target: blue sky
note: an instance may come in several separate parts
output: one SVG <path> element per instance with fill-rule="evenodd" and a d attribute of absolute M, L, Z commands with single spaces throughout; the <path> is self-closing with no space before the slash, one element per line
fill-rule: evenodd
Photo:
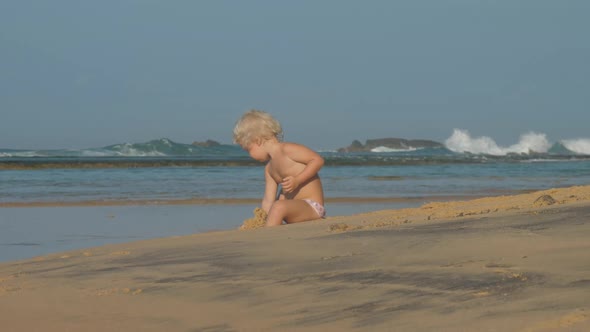
<path fill-rule="evenodd" d="M 590 137 L 590 26 L 588 1 L 505 0 L 311 1 L 182 1 L 119 0 L 87 1 L 29 1 L 5 0 L 0 3 L 0 148 L 86 148 L 125 142 L 140 142 L 163 137 L 186 143 L 211 139 L 230 144 L 232 127 L 240 115 L 251 107 L 269 111 L 283 123 L 286 140 L 299 142 L 320 150 L 348 145 L 354 139 L 390 137 L 421 138 L 445 141 L 455 128 L 468 129 L 473 136 L 489 135 L 500 144 L 515 144 L 520 135 L 531 130 L 547 134 L 550 140 Z"/>

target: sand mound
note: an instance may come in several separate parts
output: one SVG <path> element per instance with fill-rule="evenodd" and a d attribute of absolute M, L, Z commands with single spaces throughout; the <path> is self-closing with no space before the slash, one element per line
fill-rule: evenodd
<path fill-rule="evenodd" d="M 554 205 L 558 205 L 576 202 L 590 199 L 590 186 L 581 186 L 565 188 L 553 189 L 525 194 L 509 196 L 490 197 L 461 202 L 430 203 L 422 206 L 422 210 L 427 210 L 432 219 L 440 219 L 476 215 L 513 210 L 523 210 L 533 208 L 539 208 Z"/>
<path fill-rule="evenodd" d="M 339 232 L 370 228 L 391 226 L 414 222 L 439 220 L 466 217 L 474 217 L 516 210 L 535 214 L 542 210 L 556 206 L 590 200 L 590 186 L 575 186 L 573 187 L 552 189 L 524 194 L 508 196 L 488 197 L 464 201 L 442 202 L 433 202 L 425 204 L 421 207 L 395 210 L 386 210 L 370 212 L 362 215 L 363 222 L 354 224 L 340 223 L 331 225 L 329 231 L 334 232 Z M 329 221 L 340 221 L 351 218 L 345 217 L 330 217 Z"/>
<path fill-rule="evenodd" d="M 266 223 L 267 213 L 262 209 L 257 207 L 253 212 L 254 217 L 244 220 L 244 221 L 241 227 L 240 225 L 240 230 L 244 230 L 253 229 L 257 228 L 264 227 Z"/>
<path fill-rule="evenodd" d="M 557 203 L 557 202 L 552 196 L 548 195 L 543 195 L 539 197 L 534 201 L 533 205 L 537 207 L 544 206 L 552 205 Z"/>

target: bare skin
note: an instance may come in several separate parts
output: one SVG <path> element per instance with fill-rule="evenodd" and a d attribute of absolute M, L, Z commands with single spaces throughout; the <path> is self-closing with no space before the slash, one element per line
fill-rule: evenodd
<path fill-rule="evenodd" d="M 320 218 L 316 212 L 304 199 L 309 199 L 324 205 L 323 189 L 318 173 L 324 163 L 323 157 L 305 146 L 294 143 L 279 142 L 275 137 L 270 139 L 261 140 L 244 147 L 253 159 L 267 163 L 265 167 L 265 190 L 262 202 L 262 207 L 268 214 L 266 226 L 280 226 L 284 220 L 287 223 L 296 223 Z M 280 183 L 282 187 L 283 193 L 276 201 L 276 193 Z"/>

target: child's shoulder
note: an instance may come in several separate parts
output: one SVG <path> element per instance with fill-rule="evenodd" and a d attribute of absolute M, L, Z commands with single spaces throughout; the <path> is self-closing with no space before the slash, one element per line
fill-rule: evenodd
<path fill-rule="evenodd" d="M 304 150 L 308 150 L 310 149 L 301 144 L 296 143 L 292 142 L 280 142 L 280 148 L 283 153 L 287 153 L 300 151 Z"/>
<path fill-rule="evenodd" d="M 291 149 L 306 148 L 307 150 L 307 147 L 301 144 L 292 142 L 281 142 L 279 143 L 282 149 Z"/>
<path fill-rule="evenodd" d="M 279 142 L 279 146 L 280 144 L 281 148 L 286 148 L 287 146 L 287 148 L 294 145 L 299 145 L 297 144 L 292 142 L 288 142 L 282 141 L 283 142 Z"/>

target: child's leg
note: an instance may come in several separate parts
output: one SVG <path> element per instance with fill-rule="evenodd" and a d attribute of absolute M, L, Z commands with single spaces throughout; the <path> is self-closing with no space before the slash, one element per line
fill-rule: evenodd
<path fill-rule="evenodd" d="M 318 213 L 306 202 L 302 200 L 278 200 L 273 203 L 268 214 L 266 225 L 269 226 L 274 226 L 281 225 L 284 219 L 287 223 L 293 223 L 317 219 L 319 219 Z"/>

